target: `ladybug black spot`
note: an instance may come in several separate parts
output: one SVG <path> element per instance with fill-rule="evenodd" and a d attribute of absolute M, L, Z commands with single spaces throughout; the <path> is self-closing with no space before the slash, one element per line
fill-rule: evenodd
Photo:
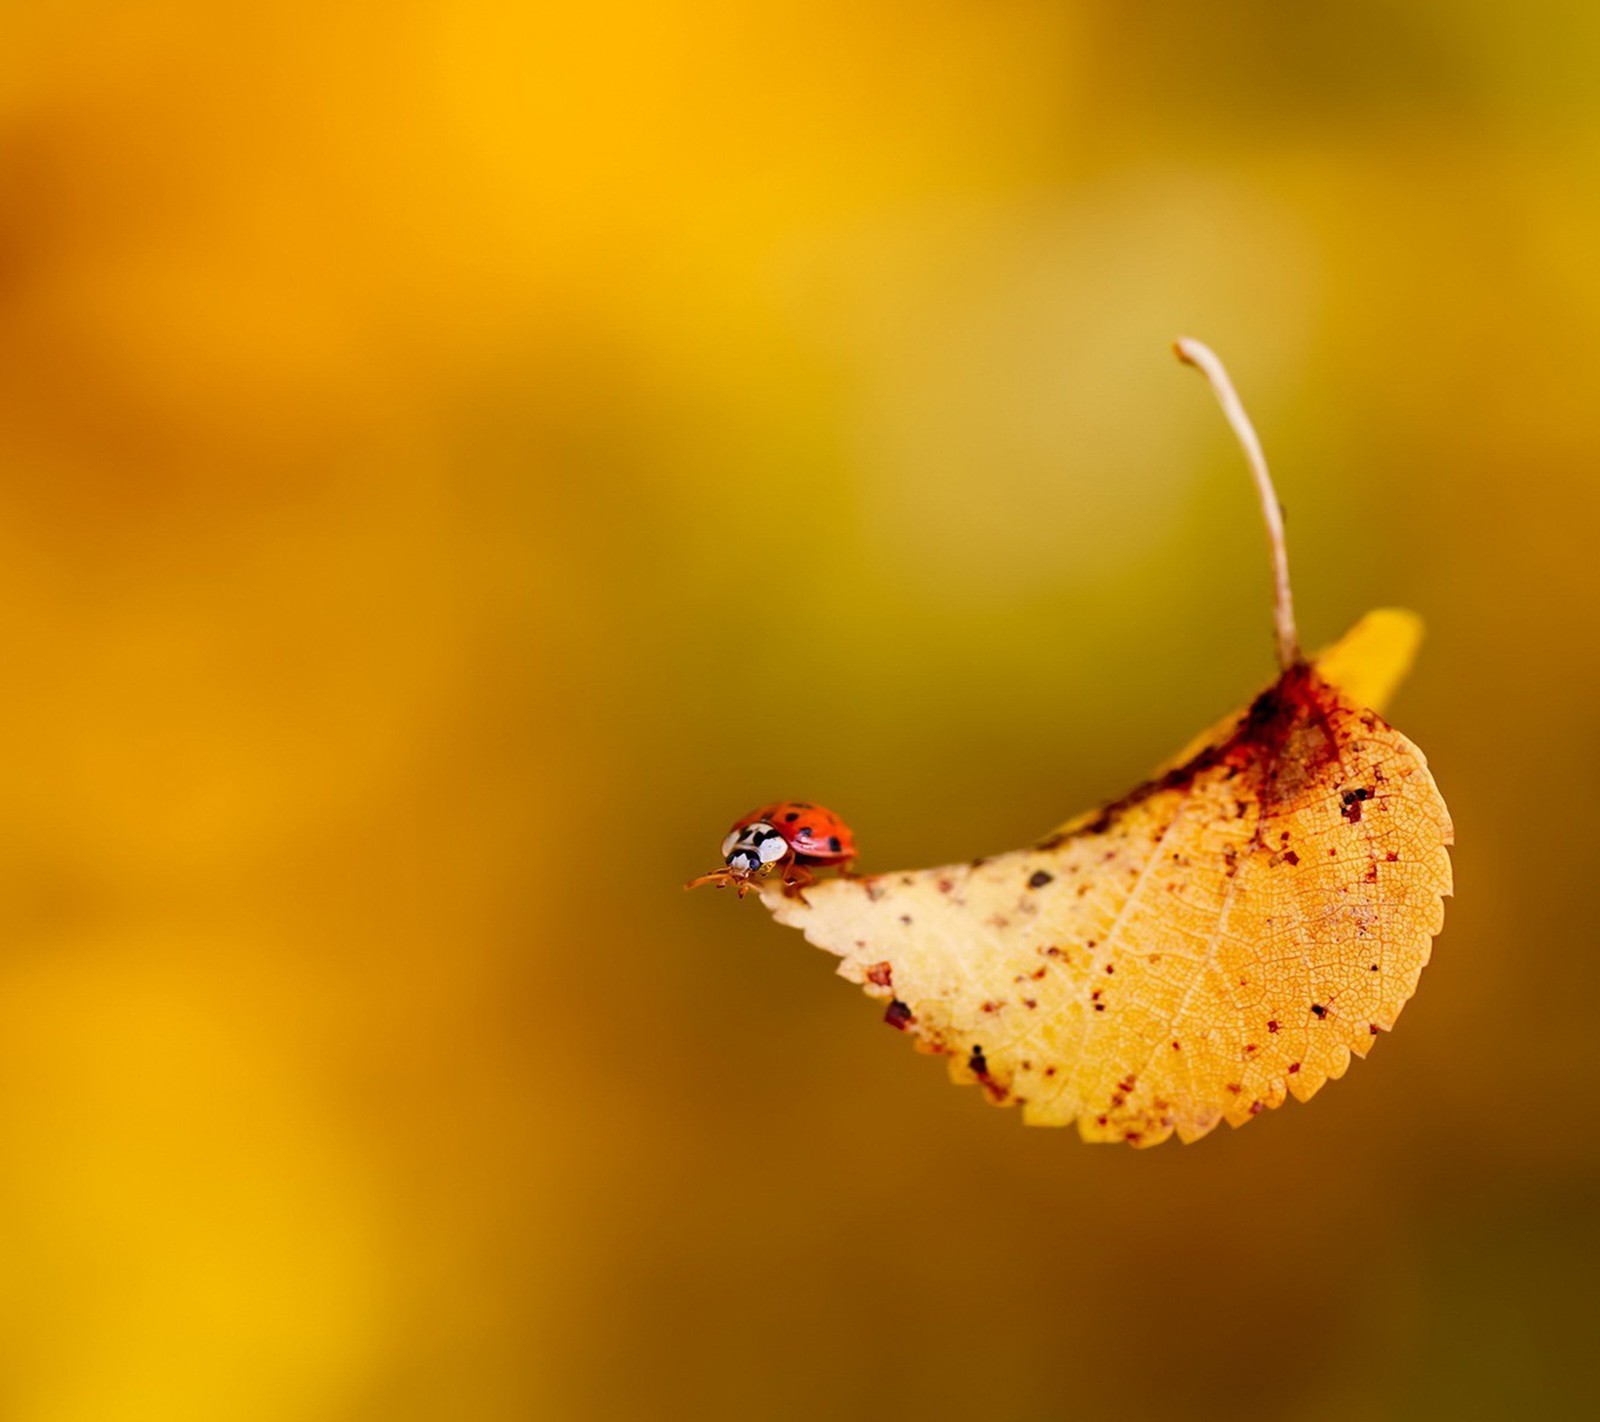
<path fill-rule="evenodd" d="M 799 819 L 799 811 L 789 811 L 784 817 L 786 822 L 793 823 Z"/>
<path fill-rule="evenodd" d="M 831 836 L 828 842 L 830 850 L 835 853 L 842 852 L 842 842 L 838 836 Z"/>

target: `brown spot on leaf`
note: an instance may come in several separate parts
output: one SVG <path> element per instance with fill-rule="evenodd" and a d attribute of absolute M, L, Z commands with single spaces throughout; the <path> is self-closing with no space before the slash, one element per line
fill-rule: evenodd
<path fill-rule="evenodd" d="M 1352 824 L 1360 822 L 1362 815 L 1362 804 L 1371 798 L 1372 791 L 1364 786 L 1353 790 L 1343 792 L 1341 796 L 1342 808 L 1341 812 L 1345 819 Z"/>
<path fill-rule="evenodd" d="M 1036 890 L 1045 886 L 1053 881 L 1054 877 L 1050 872 L 1040 869 L 1032 873 L 1027 882 L 1028 888 Z"/>
<path fill-rule="evenodd" d="M 887 960 L 870 965 L 866 973 L 867 981 L 877 986 L 887 988 L 892 986 L 892 966 Z"/>
<path fill-rule="evenodd" d="M 908 1005 L 898 999 L 891 1001 L 884 1015 L 884 1022 L 898 1030 L 906 1030 L 915 1020 L 913 1015 Z"/>

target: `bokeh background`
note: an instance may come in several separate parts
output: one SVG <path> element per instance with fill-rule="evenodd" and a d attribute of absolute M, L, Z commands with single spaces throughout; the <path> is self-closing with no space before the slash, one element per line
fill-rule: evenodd
<path fill-rule="evenodd" d="M 1437 1418 L 1590 1415 L 1600 1253 L 1595 869 L 1600 483 L 1600 11 L 1587 4 L 814 0 L 786 3 L 9 3 L 0 15 L 0 1408 L 6 1421 L 975 1417 Z M 1458 900 L 1402 1028 L 1318 1098 L 1197 1144 L 1139 1154 L 1023 1127 L 912 1053 L 818 952 L 727 895 L 680 893 L 737 813 L 781 795 L 825 800 L 853 820 L 872 868 L 938 862 L 1017 844 L 1129 784 L 1272 674 L 1267 562 L 1247 477 L 1207 392 L 1167 351 L 1186 332 L 1222 351 L 1261 426 L 1288 510 L 1302 632 L 1316 646 L 1375 604 L 1421 610 L 1431 641 L 1392 718 L 1427 749 L 1458 821 Z"/>

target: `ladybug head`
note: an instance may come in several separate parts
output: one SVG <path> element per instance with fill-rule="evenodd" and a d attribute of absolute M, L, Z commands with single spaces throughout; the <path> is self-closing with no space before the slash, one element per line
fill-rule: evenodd
<path fill-rule="evenodd" d="M 763 821 L 757 821 L 730 832 L 723 842 L 722 851 L 728 868 L 740 874 L 752 874 L 782 859 L 791 849 L 783 834 L 771 824 Z"/>

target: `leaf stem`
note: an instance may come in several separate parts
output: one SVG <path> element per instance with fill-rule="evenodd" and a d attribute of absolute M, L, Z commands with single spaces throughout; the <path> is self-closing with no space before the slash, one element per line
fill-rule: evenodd
<path fill-rule="evenodd" d="M 1277 652 L 1280 667 L 1286 671 L 1301 660 L 1294 618 L 1282 511 L 1257 434 L 1220 359 L 1202 342 L 1182 337 L 1173 344 L 1179 360 L 1196 368 L 1206 377 L 1244 453 L 1256 483 L 1269 538 L 1273 563 Z"/>

